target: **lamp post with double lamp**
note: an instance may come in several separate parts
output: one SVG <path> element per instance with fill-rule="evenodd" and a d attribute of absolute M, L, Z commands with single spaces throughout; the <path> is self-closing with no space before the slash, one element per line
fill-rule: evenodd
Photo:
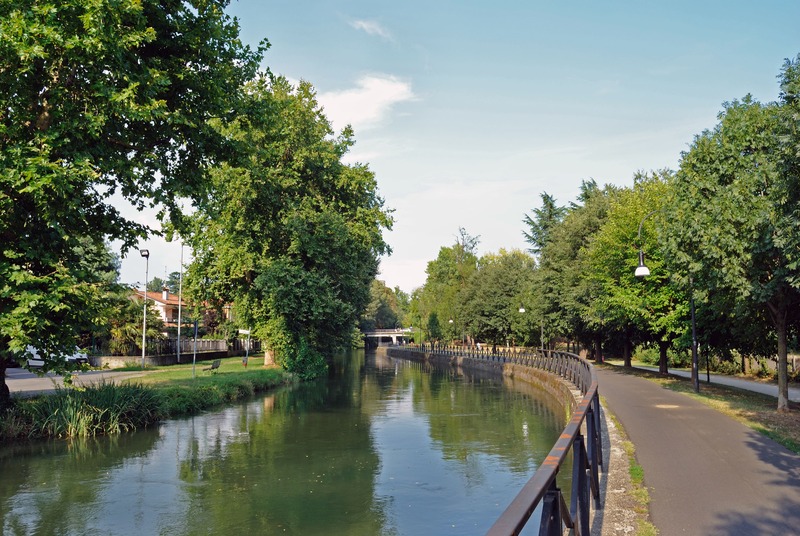
<path fill-rule="evenodd" d="M 146 324 L 147 302 L 147 287 L 149 275 L 149 249 L 140 249 L 140 255 L 146 259 L 146 274 L 143 292 L 144 301 L 143 310 L 143 323 L 142 346 L 142 369 L 146 368 L 145 367 L 146 339 Z"/>
<path fill-rule="evenodd" d="M 695 306 L 693 283 L 690 276 L 689 284 L 690 286 L 690 309 L 692 337 L 692 360 L 691 383 L 695 392 L 699 392 L 699 372 L 696 329 Z M 643 222 L 658 210 L 654 210 L 644 216 L 639 225 L 637 244 L 639 244 L 639 261 L 634 273 L 635 277 L 642 278 L 650 275 L 650 271 L 644 262 L 644 254 L 641 239 L 641 233 Z"/>

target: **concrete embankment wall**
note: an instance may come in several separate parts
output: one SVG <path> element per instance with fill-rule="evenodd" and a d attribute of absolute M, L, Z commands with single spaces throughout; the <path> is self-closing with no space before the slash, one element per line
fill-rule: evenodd
<path fill-rule="evenodd" d="M 582 397 L 581 393 L 570 384 L 558 376 L 539 369 L 522 365 L 492 361 L 461 356 L 449 356 L 405 348 L 387 347 L 378 347 L 375 352 L 382 353 L 389 357 L 412 360 L 438 367 L 449 367 L 457 369 L 465 369 L 490 373 L 509 379 L 520 380 L 533 385 L 549 394 L 564 405 L 565 418 L 569 419 Z"/>
<path fill-rule="evenodd" d="M 141 356 L 96 356 L 89 358 L 92 366 L 103 368 L 107 367 L 111 369 L 122 368 L 132 364 L 141 365 Z M 145 356 L 145 364 L 148 366 L 161 366 L 177 364 L 177 354 L 153 356 Z M 216 351 L 198 352 L 196 356 L 196 361 L 199 362 L 225 358 L 231 355 L 226 349 L 221 351 Z M 193 352 L 185 353 L 181 351 L 181 363 L 191 363 L 193 359 Z"/>

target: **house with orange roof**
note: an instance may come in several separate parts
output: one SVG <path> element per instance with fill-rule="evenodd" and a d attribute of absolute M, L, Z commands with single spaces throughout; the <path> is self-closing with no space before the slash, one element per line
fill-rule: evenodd
<path fill-rule="evenodd" d="M 180 300 L 178 296 L 171 294 L 167 288 L 164 288 L 161 293 L 149 291 L 146 292 L 147 299 L 155 305 L 166 328 L 175 328 L 178 324 L 178 317 L 179 303 L 182 310 L 182 320 L 185 325 L 189 312 L 187 302 Z M 232 320 L 232 309 L 230 305 L 223 307 L 223 316 L 225 320 Z M 138 300 L 142 300 L 143 292 L 135 288 L 133 297 Z"/>
<path fill-rule="evenodd" d="M 153 303 L 158 311 L 160 316 L 166 327 L 177 327 L 179 304 L 182 309 L 184 317 L 188 311 L 186 309 L 187 305 L 185 301 L 180 300 L 178 296 L 172 294 L 165 287 L 161 293 L 157 292 L 147 291 L 146 294 L 147 299 Z M 134 296 L 137 300 L 141 300 L 143 296 L 143 292 L 137 288 L 134 292 Z"/>

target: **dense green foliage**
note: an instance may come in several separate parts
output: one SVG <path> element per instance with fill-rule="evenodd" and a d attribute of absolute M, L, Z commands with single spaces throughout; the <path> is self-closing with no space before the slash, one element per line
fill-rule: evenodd
<path fill-rule="evenodd" d="M 466 328 L 465 320 L 461 315 L 460 304 L 463 300 L 459 295 L 467 286 L 470 279 L 478 268 L 478 258 L 476 254 L 479 237 L 470 236 L 465 229 L 460 228 L 454 245 L 450 247 L 441 247 L 437 259 L 429 262 L 426 269 L 427 279 L 424 287 L 417 289 L 412 297 L 409 316 L 412 323 L 426 331 L 429 339 L 438 340 L 444 337 L 451 339 L 459 338 Z M 430 318 L 434 312 L 436 320 L 432 325 Z M 436 331 L 431 332 L 431 326 L 436 326 Z"/>
<path fill-rule="evenodd" d="M 698 339 L 702 355 L 727 370 L 744 367 L 749 357 L 776 359 L 779 386 L 778 409 L 787 408 L 787 351 L 800 332 L 800 125 L 800 58 L 786 61 L 780 76 L 781 100 L 763 105 L 748 97 L 725 104 L 717 126 L 698 135 L 682 157 L 679 169 L 635 174 L 632 187 L 598 186 L 594 180 L 584 181 L 574 203 L 560 207 L 552 196 L 542 193 L 541 206 L 525 217 L 523 234 L 538 262 L 517 251 L 470 258 L 468 279 L 456 260 L 461 244 L 441 249 L 437 259 L 429 263 L 427 283 L 414 293 L 410 309 L 417 323 L 435 313 L 441 318 L 455 318 L 467 341 L 577 344 L 601 361 L 604 351 L 623 356 L 628 365 L 635 346 L 644 354 L 657 354 L 661 372 L 667 373 L 669 358 L 685 362 L 692 344 L 690 304 L 695 302 Z M 640 249 L 651 275 L 641 278 L 634 277 Z M 452 341 L 461 338 L 456 330 L 443 334 Z M 731 365 L 740 356 L 741 366 Z"/>
<path fill-rule="evenodd" d="M 533 259 L 528 255 L 519 251 L 506 252 L 501 250 L 498 255 L 486 255 L 480 259 L 478 269 L 472 276 L 460 296 L 460 317 L 464 319 L 467 331 L 479 339 L 494 343 L 524 342 L 524 333 L 522 340 L 515 337 L 515 328 L 518 334 L 522 325 L 522 314 L 520 310 L 523 298 L 521 294 L 531 283 L 534 266 Z"/>
<path fill-rule="evenodd" d="M 247 113 L 220 128 L 227 138 L 240 145 L 241 153 L 237 160 L 214 169 L 208 196 L 193 219 L 193 232 L 189 240 L 196 258 L 189 269 L 189 292 L 197 300 L 219 305 L 232 302 L 239 321 L 265 342 L 276 361 L 289 371 L 308 377 L 322 374 L 333 351 L 350 343 L 350 337 L 370 299 L 370 289 L 378 269 L 378 256 L 389 252 L 381 233 L 393 223 L 378 194 L 374 175 L 364 164 L 346 165 L 341 160 L 354 141 L 348 127 L 335 139 L 330 126 L 317 102 L 313 88 L 303 81 L 296 89 L 284 78 L 266 75 L 247 85 Z"/>
<path fill-rule="evenodd" d="M 14 358 L 29 344 L 42 348 L 58 367 L 59 356 L 73 351 L 80 332 L 98 322 L 103 313 L 104 281 L 85 267 L 86 254 L 102 253 L 104 240 L 120 240 L 127 250 L 153 230 L 123 216 L 114 203 L 120 198 L 135 207 L 158 206 L 164 219 L 181 228 L 181 200 L 196 200 L 203 194 L 207 166 L 227 153 L 227 142 L 208 120 L 228 116 L 238 107 L 239 87 L 254 75 L 262 53 L 244 47 L 238 38 L 238 25 L 223 12 L 228 0 L 198 0 L 97 2 L 90 0 L 0 2 L 0 221 L 0 356 Z M 0 398 L 7 397 L 4 359 L 0 359 Z"/>
<path fill-rule="evenodd" d="M 5 358 L 23 360 L 21 352 L 29 343 L 40 349 L 53 370 L 63 368 L 62 355 L 72 352 L 83 334 L 97 334 L 119 346 L 134 341 L 133 311 L 97 266 L 109 239 L 122 242 L 123 254 L 148 235 L 165 231 L 194 247 L 196 259 L 187 295 L 197 304 L 235 307 L 239 324 L 223 329 L 252 328 L 287 369 L 309 377 L 322 373 L 329 350 L 346 344 L 368 302 L 379 256 L 389 252 L 381 233 L 392 221 L 377 192 L 375 177 L 365 164 L 343 165 L 342 158 L 355 141 L 349 126 L 336 138 L 316 101 L 313 87 L 304 81 L 295 89 L 285 80 L 258 70 L 267 42 L 252 50 L 240 42 L 238 22 L 224 13 L 229 0 L 194 0 L 97 2 L 90 0 L 67 0 L 55 3 L 26 0 L 0 3 L 0 239 L 4 245 L 0 257 L 0 398 L 6 401 Z M 119 207 L 126 204 L 136 209 L 156 207 L 162 228 L 150 228 L 123 215 Z M 175 293 L 175 273 L 163 280 L 154 276 L 148 287 L 157 291 L 166 284 Z"/>
<path fill-rule="evenodd" d="M 390 289 L 383 282 L 376 279 L 372 284 L 370 290 L 370 301 L 359 322 L 359 329 L 364 332 L 380 329 L 392 329 L 406 326 L 405 320 L 408 313 L 409 296 L 398 288 Z"/>
<path fill-rule="evenodd" d="M 796 311 L 800 301 L 800 204 L 800 144 L 797 95 L 800 57 L 795 62 L 787 61 L 781 75 L 781 101 L 762 105 L 749 96 L 726 104 L 716 127 L 699 135 L 684 156 L 671 192 L 672 196 L 667 209 L 669 221 L 665 231 L 670 254 L 699 286 L 729 297 L 728 302 L 746 304 L 748 311 L 764 311 L 770 319 L 776 336 L 779 377 L 779 409 L 787 408 L 787 348 L 789 333 L 800 319 Z"/>

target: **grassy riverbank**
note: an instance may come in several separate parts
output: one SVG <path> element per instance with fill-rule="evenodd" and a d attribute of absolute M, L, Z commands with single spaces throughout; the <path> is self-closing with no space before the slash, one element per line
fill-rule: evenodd
<path fill-rule="evenodd" d="M 53 394 L 16 399 L 0 418 L 0 437 L 3 441 L 28 438 L 66 438 L 116 434 L 150 426 L 165 418 L 194 414 L 206 409 L 249 397 L 256 393 L 263 392 L 292 381 L 292 377 L 281 369 L 258 366 L 243 367 L 241 358 L 222 359 L 221 367 L 214 373 L 202 371 L 208 364 L 199 364 L 195 369 L 195 378 L 192 377 L 192 365 L 178 365 L 153 369 L 141 377 L 116 383 L 102 383 L 83 388 L 60 388 Z"/>

